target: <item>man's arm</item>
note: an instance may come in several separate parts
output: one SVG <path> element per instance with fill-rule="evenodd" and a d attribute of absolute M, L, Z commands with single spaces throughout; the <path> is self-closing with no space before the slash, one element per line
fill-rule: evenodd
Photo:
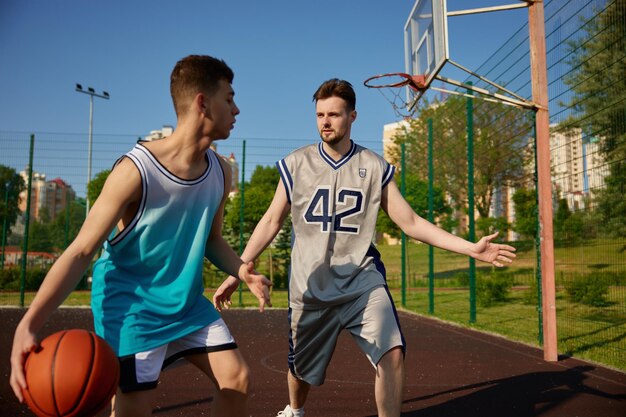
<path fill-rule="evenodd" d="M 11 385 L 19 400 L 23 401 L 20 388 L 26 386 L 23 370 L 23 364 L 28 353 L 38 346 L 36 335 L 52 312 L 56 309 L 76 286 L 92 259 L 114 227 L 123 217 L 128 207 L 132 207 L 141 197 L 141 179 L 135 165 L 125 157 L 113 170 L 106 181 L 102 191 L 75 239 L 51 267 L 28 310 L 18 325 L 15 332 L 11 357 L 12 370 L 10 380 Z"/>
<path fill-rule="evenodd" d="M 244 262 L 228 244 L 224 239 L 222 234 L 223 216 L 224 208 L 230 191 L 231 177 L 230 166 L 223 160 L 219 158 L 224 174 L 224 194 L 219 208 L 214 217 L 210 233 L 207 239 L 205 251 L 205 257 L 221 270 L 244 281 L 248 286 L 252 293 L 258 298 L 260 311 L 263 311 L 265 305 L 271 306 L 269 294 L 269 289 L 271 282 L 265 277 L 255 272 L 253 266 L 253 262 Z M 235 287 L 239 283 L 233 278 L 229 278 L 231 287 Z M 214 296 L 214 303 L 219 311 L 221 304 L 217 303 Z M 218 291 L 224 286 L 223 284 Z"/>
<path fill-rule="evenodd" d="M 273 240 L 280 230 L 285 219 L 289 211 L 289 204 L 287 199 L 286 192 L 281 180 L 278 185 L 273 199 L 269 207 L 255 228 L 240 259 L 249 263 L 255 260 Z M 230 306 L 230 297 L 237 287 L 239 282 L 231 275 L 224 282 L 216 291 L 213 298 L 213 302 L 217 309 L 221 311 L 223 306 Z"/>
<path fill-rule="evenodd" d="M 396 224 L 409 236 L 415 239 L 434 246 L 454 252 L 472 257 L 499 267 L 504 266 L 502 262 L 510 263 L 515 256 L 513 246 L 491 243 L 498 233 L 483 237 L 478 243 L 473 243 L 445 231 L 417 215 L 402 196 L 393 179 L 383 190 L 381 206 L 392 220 Z"/>

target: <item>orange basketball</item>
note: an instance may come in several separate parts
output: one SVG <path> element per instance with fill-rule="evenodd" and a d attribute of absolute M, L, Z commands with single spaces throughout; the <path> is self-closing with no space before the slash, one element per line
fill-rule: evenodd
<path fill-rule="evenodd" d="M 41 342 L 41 349 L 28 355 L 25 365 L 25 374 L 28 387 L 23 392 L 26 404 L 38 417 L 66 417 L 93 416 L 107 405 L 116 391 L 119 380 L 119 362 L 111 347 L 102 339 L 90 331 L 78 329 L 60 331 L 49 336 Z"/>

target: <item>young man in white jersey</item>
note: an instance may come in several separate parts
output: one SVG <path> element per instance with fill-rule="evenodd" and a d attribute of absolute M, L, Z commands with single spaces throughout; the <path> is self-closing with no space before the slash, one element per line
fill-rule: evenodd
<path fill-rule="evenodd" d="M 357 115 L 355 108 L 356 98 L 352 87 L 347 81 L 332 79 L 323 83 L 313 96 L 316 107 L 317 125 L 322 142 L 295 151 L 277 163 L 281 177 L 271 205 L 255 229 L 242 256 L 243 261 L 255 260 L 278 233 L 287 214 L 291 212 L 294 232 L 289 287 L 289 318 L 290 322 L 288 383 L 290 403 L 278 416 L 296 417 L 304 415 L 304 406 L 311 385 L 322 385 L 339 333 L 347 329 L 375 368 L 375 397 L 379 417 L 400 417 L 404 379 L 404 360 L 405 344 L 394 305 L 386 285 L 385 271 L 378 252 L 372 244 L 378 210 L 382 208 L 408 236 L 431 245 L 476 258 L 499 267 L 512 260 L 514 247 L 492 243 L 497 234 L 483 238 L 476 244 L 453 235 L 424 220 L 415 213 L 402 196 L 393 180 L 394 168 L 378 155 L 354 143 L 351 139 L 351 126 Z M 219 310 L 230 303 L 230 296 L 237 286 L 236 278 L 230 276 L 214 294 L 214 303 Z"/>
<path fill-rule="evenodd" d="M 209 56 L 191 55 L 179 61 L 172 72 L 170 89 L 178 121 L 176 132 L 163 140 L 139 143 L 116 163 L 77 237 L 51 268 L 30 307 L 16 329 L 12 350 L 10 383 L 19 401 L 23 400 L 21 389 L 26 386 L 23 368 L 27 355 L 38 346 L 37 334 L 49 316 L 75 287 L 97 251 L 104 243 L 104 253 L 94 266 L 93 276 L 92 307 L 96 332 L 110 344 L 120 359 L 121 372 L 120 385 L 114 401 L 113 414 L 117 417 L 152 416 L 154 393 L 162 368 L 182 356 L 204 372 L 216 386 L 211 415 L 245 417 L 249 371 L 227 327 L 203 292 L 202 268 L 204 256 L 222 270 L 243 279 L 259 300 L 261 311 L 269 301 L 269 280 L 255 272 L 251 263 L 244 263 L 221 236 L 224 204 L 229 194 L 231 175 L 230 166 L 209 148 L 214 141 L 228 138 L 240 111 L 234 103 L 233 72 L 223 61 Z"/>

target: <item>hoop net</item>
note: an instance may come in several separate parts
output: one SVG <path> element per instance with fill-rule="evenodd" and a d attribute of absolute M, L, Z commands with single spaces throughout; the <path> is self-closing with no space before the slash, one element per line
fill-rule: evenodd
<path fill-rule="evenodd" d="M 417 101 L 422 94 L 426 89 L 425 80 L 425 76 L 421 75 L 417 75 L 413 76 L 405 73 L 388 73 L 378 75 L 371 77 L 364 81 L 364 85 L 368 87 L 377 89 L 392 106 L 395 112 L 399 117 L 406 118 L 411 117 L 414 112 Z M 402 87 L 407 86 L 415 93 L 411 95 L 407 95 Z M 409 99 L 409 96 L 414 97 Z"/>

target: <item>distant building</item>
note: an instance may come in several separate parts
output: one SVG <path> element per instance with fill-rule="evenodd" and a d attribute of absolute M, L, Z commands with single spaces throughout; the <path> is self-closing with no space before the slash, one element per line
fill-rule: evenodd
<path fill-rule="evenodd" d="M 397 144 L 395 144 L 393 140 L 394 136 L 403 132 L 403 129 L 409 128 L 409 122 L 405 120 L 401 121 L 383 125 L 383 157 L 388 161 L 392 160 L 391 155 L 397 152 Z"/>
<path fill-rule="evenodd" d="M 157 139 L 162 139 L 169 136 L 173 133 L 174 129 L 173 127 L 165 124 L 161 130 L 152 130 L 149 135 L 145 136 L 144 140 L 148 141 L 159 140 Z"/>
<path fill-rule="evenodd" d="M 609 170 L 604 158 L 600 152 L 598 137 L 584 136 L 581 129 L 573 129 L 567 132 L 552 131 L 550 137 L 551 160 L 552 180 L 555 200 L 565 199 L 570 210 L 576 210 L 583 209 L 593 195 L 593 191 L 604 187 L 604 182 Z"/>
<path fill-rule="evenodd" d="M 33 172 L 31 187 L 30 217 L 36 220 L 40 220 L 44 210 L 47 211 L 50 220 L 54 220 L 58 215 L 62 215 L 69 203 L 75 199 L 76 195 L 72 187 L 60 178 L 56 178 L 50 181 L 46 181 L 46 175 L 44 174 Z M 18 208 L 21 212 L 25 212 L 27 207 L 27 190 L 20 192 Z M 19 173 L 25 184 L 28 184 L 28 172 L 25 170 Z"/>

